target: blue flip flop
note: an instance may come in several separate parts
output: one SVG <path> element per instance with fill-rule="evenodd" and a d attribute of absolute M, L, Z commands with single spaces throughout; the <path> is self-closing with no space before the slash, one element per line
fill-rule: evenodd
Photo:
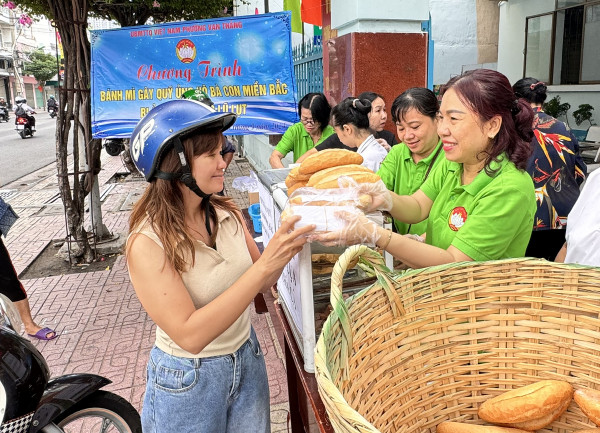
<path fill-rule="evenodd" d="M 58 335 L 55 331 L 50 328 L 46 327 L 44 327 L 34 334 L 27 334 L 31 337 L 46 341 L 52 340 L 56 338 Z M 51 333 L 55 334 L 49 337 L 48 338 L 48 334 L 53 334 Z"/>

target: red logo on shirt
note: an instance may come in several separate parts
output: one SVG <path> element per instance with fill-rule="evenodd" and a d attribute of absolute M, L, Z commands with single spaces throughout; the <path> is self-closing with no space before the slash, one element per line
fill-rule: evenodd
<path fill-rule="evenodd" d="M 451 230 L 457 231 L 463 226 L 467 219 L 467 210 L 463 207 L 457 207 L 452 210 L 450 214 L 448 223 Z"/>

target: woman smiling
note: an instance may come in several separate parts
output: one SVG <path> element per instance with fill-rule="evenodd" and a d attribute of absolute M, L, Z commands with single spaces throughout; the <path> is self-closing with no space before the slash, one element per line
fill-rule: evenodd
<path fill-rule="evenodd" d="M 408 223 L 417 223 L 429 217 L 425 244 L 381 228 L 362 216 L 342 215 L 349 222 L 345 230 L 318 236 L 317 240 L 327 244 L 352 244 L 362 242 L 374 243 L 411 267 L 418 268 L 459 261 L 480 261 L 523 256 L 528 243 L 536 207 L 533 183 L 525 169 L 530 149 L 533 113 L 530 106 L 522 100 L 517 101 L 507 78 L 496 71 L 481 69 L 467 72 L 450 80 L 442 89 L 442 99 L 438 121 L 438 131 L 447 161 L 412 195 L 398 195 L 392 192 L 374 194 L 371 209 L 389 210 L 395 219 Z"/>
<path fill-rule="evenodd" d="M 410 88 L 397 97 L 394 101 L 392 107 L 392 118 L 396 125 L 398 137 L 402 138 L 402 143 L 393 147 L 383 162 L 377 173 L 381 178 L 388 189 L 400 195 L 408 195 L 416 192 L 433 171 L 442 165 L 443 156 L 441 150 L 442 145 L 437 132 L 438 101 L 435 95 L 431 90 L 424 88 Z M 425 232 L 427 225 L 427 220 L 414 224 L 407 224 L 398 220 L 394 220 L 396 231 L 401 234 L 412 234 L 421 235 Z"/>

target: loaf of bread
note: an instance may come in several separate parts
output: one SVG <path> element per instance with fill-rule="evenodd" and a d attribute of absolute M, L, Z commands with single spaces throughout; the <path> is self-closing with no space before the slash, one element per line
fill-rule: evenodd
<path fill-rule="evenodd" d="M 445 421 L 439 424 L 436 429 L 437 433 L 530 433 L 527 431 L 518 429 L 494 426 L 480 425 L 458 422 Z"/>
<path fill-rule="evenodd" d="M 372 172 L 349 172 L 342 175 L 334 174 L 326 177 L 316 184 L 315 183 L 314 188 L 321 189 L 340 188 L 338 180 L 341 176 L 345 176 L 351 178 L 358 183 L 374 183 L 382 179 L 378 175 Z"/>
<path fill-rule="evenodd" d="M 288 188 L 287 193 L 288 197 L 291 196 L 292 193 L 299 188 L 306 186 L 306 182 L 297 182 L 292 185 L 292 186 Z"/>
<path fill-rule="evenodd" d="M 361 165 L 355 164 L 345 165 L 332 167 L 319 171 L 311 175 L 308 181 L 307 186 L 311 187 L 318 183 L 326 177 L 334 175 L 341 176 L 347 173 L 365 172 L 370 173 L 374 172 L 368 168 Z"/>
<path fill-rule="evenodd" d="M 531 431 L 543 428 L 551 423 L 561 415 L 568 408 L 573 396 L 573 388 L 568 382 L 555 380 L 543 380 L 526 386 L 509 391 L 485 401 L 478 409 L 478 416 L 484 420 L 492 423 Z"/>
<path fill-rule="evenodd" d="M 577 404 L 585 415 L 596 425 L 600 426 L 600 391 L 591 389 L 582 388 L 575 391 L 574 395 L 574 399 Z"/>
<path fill-rule="evenodd" d="M 331 273 L 335 264 L 339 258 L 341 254 L 325 253 L 316 253 L 311 255 L 311 260 L 313 275 L 320 275 L 327 274 Z M 358 262 L 359 258 L 358 256 L 348 264 L 347 269 L 351 269 L 355 267 Z"/>
<path fill-rule="evenodd" d="M 312 174 L 324 169 L 336 166 L 352 164 L 362 164 L 363 158 L 360 154 L 346 149 L 327 149 L 308 156 L 299 167 L 299 174 Z"/>
<path fill-rule="evenodd" d="M 600 433 L 600 428 L 592 428 L 588 429 L 584 429 L 573 431 L 573 433 Z"/>
<path fill-rule="evenodd" d="M 306 182 L 310 179 L 311 175 L 309 173 L 308 175 L 302 174 L 299 173 L 299 166 L 291 169 L 286 178 L 285 181 L 286 186 L 289 188 L 293 185 L 298 182 Z"/>

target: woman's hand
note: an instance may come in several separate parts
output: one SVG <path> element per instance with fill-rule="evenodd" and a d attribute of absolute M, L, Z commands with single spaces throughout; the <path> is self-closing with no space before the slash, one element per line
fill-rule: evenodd
<path fill-rule="evenodd" d="M 382 138 L 379 138 L 375 140 L 388 152 L 390 151 L 391 147 L 387 142 L 386 140 Z"/>
<path fill-rule="evenodd" d="M 377 210 L 384 211 L 390 211 L 393 206 L 393 201 L 391 193 L 386 187 L 382 180 L 380 180 L 374 183 L 365 183 L 357 184 L 357 188 L 359 196 L 359 205 L 358 207 L 366 213 L 370 213 Z"/>
<path fill-rule="evenodd" d="M 374 246 L 380 236 L 377 224 L 370 220 L 363 213 L 355 213 L 344 211 L 338 211 L 335 215 L 346 222 L 344 229 L 338 231 L 312 235 L 310 237 L 311 241 L 317 241 L 326 246 L 329 246 L 362 244 Z"/>
<path fill-rule="evenodd" d="M 299 216 L 291 216 L 282 221 L 280 228 L 275 232 L 274 236 L 270 239 L 268 244 L 257 263 L 266 266 L 271 276 L 269 280 L 270 284 L 274 284 L 285 266 L 296 254 L 300 252 L 308 240 L 308 236 L 315 228 L 315 224 L 306 226 L 298 229 L 294 229 L 294 224 L 302 218 Z"/>

